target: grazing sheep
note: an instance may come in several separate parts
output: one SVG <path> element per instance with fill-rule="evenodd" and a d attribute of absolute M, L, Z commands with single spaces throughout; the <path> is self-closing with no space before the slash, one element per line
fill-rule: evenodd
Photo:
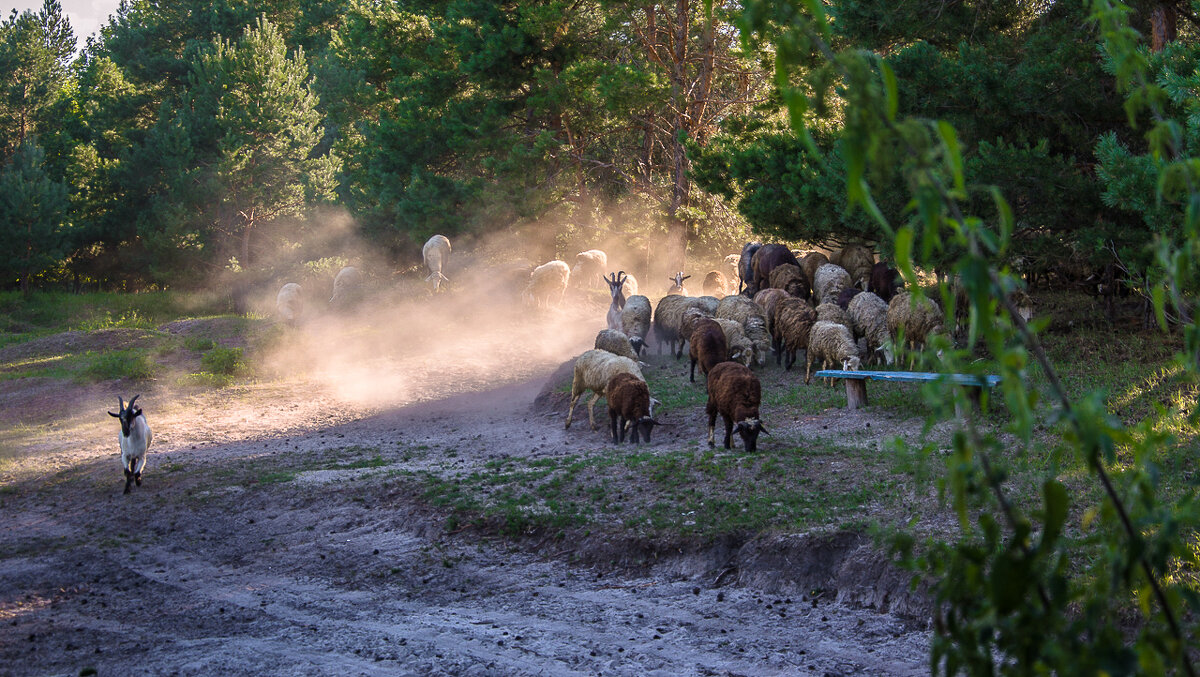
<path fill-rule="evenodd" d="M 141 487 L 141 478 L 146 462 L 146 453 L 152 441 L 152 433 L 141 408 L 134 405 L 140 394 L 132 397 L 127 406 L 119 396 L 119 413 L 108 411 L 109 415 L 118 418 L 120 422 L 119 444 L 121 452 L 121 460 L 125 478 L 124 494 L 131 493 L 131 482 Z"/>
<path fill-rule="evenodd" d="M 754 296 L 754 301 L 763 311 L 768 331 L 773 333 L 773 326 L 777 304 L 782 299 L 791 296 L 782 289 L 768 288 L 761 291 Z"/>
<path fill-rule="evenodd" d="M 818 321 L 816 311 L 807 301 L 793 297 L 785 297 L 776 305 L 773 338 L 777 349 L 776 356 L 776 365 L 783 364 L 786 370 L 790 370 L 794 364 L 798 350 L 807 350 L 812 326 Z"/>
<path fill-rule="evenodd" d="M 742 324 L 745 329 L 746 336 L 752 343 L 754 347 L 754 361 L 760 365 L 764 365 L 772 345 L 771 337 L 767 329 L 767 322 L 761 308 L 753 301 L 742 295 L 733 295 L 722 298 L 715 313 L 715 317 L 733 320 Z"/>
<path fill-rule="evenodd" d="M 719 324 L 710 318 L 701 317 L 695 322 L 693 330 L 689 337 L 690 373 L 690 381 L 694 382 L 694 376 L 697 363 L 699 363 L 702 372 L 706 377 L 713 366 L 728 360 L 728 348 L 723 330 Z"/>
<path fill-rule="evenodd" d="M 815 308 L 818 321 L 826 321 L 838 323 L 850 328 L 851 326 L 848 316 L 845 310 L 835 303 L 827 302 L 819 305 Z"/>
<path fill-rule="evenodd" d="M 811 289 L 815 292 L 816 288 L 816 284 L 815 280 L 816 272 L 820 267 L 830 262 L 827 256 L 821 252 L 814 251 L 806 255 L 801 261 L 801 268 L 809 282 Z"/>
<path fill-rule="evenodd" d="M 806 384 L 811 383 L 812 365 L 815 361 L 820 361 L 823 369 L 833 366 L 841 365 L 842 370 L 857 371 L 861 365 L 857 344 L 848 327 L 838 323 L 818 321 L 812 325 L 806 357 Z"/>
<path fill-rule="evenodd" d="M 755 354 L 755 350 L 753 344 L 747 336 L 743 325 L 737 321 L 721 318 L 713 318 L 720 325 L 725 335 L 730 360 L 737 361 L 747 366 L 752 364 Z"/>
<path fill-rule="evenodd" d="M 362 286 L 362 274 L 358 269 L 352 266 L 347 266 L 342 268 L 336 276 L 333 285 L 333 293 L 329 301 L 331 306 L 344 308 L 353 304 L 360 298 Z"/>
<path fill-rule="evenodd" d="M 781 289 L 793 296 L 806 299 L 810 296 L 810 289 L 808 281 L 798 265 L 788 264 L 781 264 L 773 269 L 770 274 L 768 283 L 770 288 Z"/>
<path fill-rule="evenodd" d="M 659 354 L 663 353 L 661 349 L 663 343 L 669 344 L 671 353 L 676 355 L 677 359 L 682 353 L 682 343 L 687 339 L 681 332 L 683 316 L 688 309 L 700 307 L 700 301 L 696 298 L 679 295 L 668 295 L 659 300 L 653 316 L 653 326 Z M 677 352 L 676 343 L 680 344 Z"/>
<path fill-rule="evenodd" d="M 727 289 L 732 290 L 734 281 L 738 281 L 738 291 L 740 291 L 741 278 L 739 272 L 739 263 L 741 258 L 739 254 L 730 254 L 725 256 L 722 263 L 725 276 L 727 280 Z"/>
<path fill-rule="evenodd" d="M 887 327 L 888 303 L 872 292 L 863 292 L 854 296 L 848 304 L 847 313 L 852 331 L 856 337 L 865 337 L 867 346 L 867 361 L 878 363 L 881 354 L 885 363 L 889 365 L 893 363 L 894 359 Z"/>
<path fill-rule="evenodd" d="M 720 298 L 726 295 L 727 291 L 727 283 L 725 275 L 721 271 L 714 270 L 707 273 L 702 285 L 704 294 Z"/>
<path fill-rule="evenodd" d="M 846 287 L 839 293 L 835 302 L 837 305 L 843 309 L 848 309 L 850 303 L 855 296 L 864 292 L 854 287 Z"/>
<path fill-rule="evenodd" d="M 705 296 L 694 297 L 699 302 L 698 307 L 705 311 L 709 316 L 714 315 L 719 305 L 720 300 L 714 296 L 705 295 Z"/>
<path fill-rule="evenodd" d="M 956 277 L 950 280 L 949 285 L 955 300 L 954 311 L 954 319 L 955 323 L 953 336 L 957 345 L 965 345 L 969 326 L 969 318 L 970 312 L 969 299 L 965 290 Z M 1022 289 L 1013 289 L 1008 295 L 1023 320 L 1027 322 L 1033 318 L 1034 312 L 1032 298 Z M 997 316 L 1006 315 L 1006 310 L 1002 302 L 998 301 L 995 310 Z"/>
<path fill-rule="evenodd" d="M 898 271 L 883 262 L 877 262 L 873 266 L 869 275 L 867 291 L 873 292 L 886 302 L 894 296 L 896 292 L 904 287 L 904 282 Z"/>
<path fill-rule="evenodd" d="M 927 297 L 922 297 L 919 302 L 910 292 L 902 292 L 895 295 L 889 303 L 886 319 L 888 331 L 893 345 L 899 345 L 898 338 L 903 333 L 905 346 L 912 350 L 909 363 L 910 369 L 915 362 L 917 352 L 924 347 L 930 336 L 942 332 L 944 321 L 943 313 L 935 301 Z"/>
<path fill-rule="evenodd" d="M 753 258 L 755 254 L 763 245 L 761 242 L 748 242 L 744 246 L 738 260 L 739 294 L 749 287 L 753 278 Z M 747 292 L 748 296 L 753 297 L 755 292 Z"/>
<path fill-rule="evenodd" d="M 651 400 L 647 385 L 644 381 L 629 373 L 617 373 L 610 379 L 605 389 L 605 396 L 610 416 L 611 430 L 614 443 L 623 443 L 627 428 L 631 433 L 631 442 L 635 444 L 640 443 L 639 436 L 644 437 L 645 442 L 649 443 L 653 427 L 658 424 L 651 414 Z"/>
<path fill-rule="evenodd" d="M 875 262 L 874 254 L 865 246 L 858 244 L 852 244 L 835 253 L 830 258 L 830 263 L 838 265 L 845 269 L 850 276 L 852 285 L 865 289 Z"/>
<path fill-rule="evenodd" d="M 836 300 L 843 289 L 852 285 L 850 276 L 847 271 L 835 264 L 830 263 L 823 265 L 817 269 L 813 285 L 814 302 L 818 304 L 828 301 L 832 302 Z"/>
<path fill-rule="evenodd" d="M 735 362 L 723 362 L 713 366 L 708 375 L 706 412 L 708 416 L 708 441 L 710 446 L 714 446 L 714 438 L 716 417 L 720 413 L 725 424 L 724 448 L 730 449 L 732 432 L 736 428 L 747 452 L 755 452 L 758 433 L 769 434 L 760 422 L 761 384 L 750 368 Z"/>
<path fill-rule="evenodd" d="M 631 344 L 636 353 L 640 354 L 645 345 L 647 336 L 650 328 L 652 315 L 650 303 L 647 297 L 640 295 L 634 295 L 627 298 L 621 316 L 621 330 L 628 337 Z"/>
<path fill-rule="evenodd" d="M 622 329 L 621 320 L 622 311 L 626 302 L 626 298 L 623 291 L 626 278 L 624 271 L 619 272 L 604 278 L 609 288 L 611 299 L 610 306 L 606 314 L 606 322 L 609 329 L 614 329 L 618 330 Z"/>
<path fill-rule="evenodd" d="M 444 236 L 439 234 L 431 237 L 423 246 L 422 252 L 424 264 L 431 273 L 425 278 L 425 282 L 432 282 L 435 293 L 440 291 L 441 281 L 449 282 L 448 278 L 442 272 L 448 261 L 451 250 L 450 241 Z"/>
<path fill-rule="evenodd" d="M 552 297 L 557 296 L 557 303 L 560 304 L 568 286 L 570 278 L 570 270 L 565 262 L 554 260 L 537 267 L 529 275 L 529 281 L 522 295 L 525 302 L 539 308 L 544 307 L 549 307 Z"/>
<path fill-rule="evenodd" d="M 631 342 L 627 336 L 619 330 L 609 329 L 603 329 L 598 332 L 594 344 L 594 348 L 632 359 L 637 361 L 637 354 L 633 348 Z"/>
<path fill-rule="evenodd" d="M 799 267 L 799 263 L 795 256 L 787 246 L 779 244 L 767 244 L 758 249 L 754 254 L 752 260 L 753 275 L 748 294 L 751 298 L 759 291 L 769 286 L 770 274 L 777 267 L 784 264 L 791 264 Z"/>
<path fill-rule="evenodd" d="M 571 271 L 571 278 L 577 286 L 599 287 L 600 283 L 604 276 L 604 272 L 608 269 L 606 253 L 600 250 L 594 249 L 576 254 L 576 264 Z"/>
<path fill-rule="evenodd" d="M 301 286 L 296 283 L 287 283 L 282 286 L 277 294 L 276 303 L 276 313 L 279 319 L 290 325 L 295 326 L 303 316 L 304 310 L 304 303 Z"/>
<path fill-rule="evenodd" d="M 569 428 L 573 418 L 574 409 L 581 395 L 587 391 L 593 391 L 593 396 L 588 403 L 589 422 L 593 431 L 597 429 L 594 419 L 593 408 L 595 403 L 605 392 L 607 386 L 612 377 L 621 373 L 627 373 L 645 381 L 639 366 L 635 360 L 613 354 L 605 350 L 593 349 L 585 352 L 575 360 L 570 404 L 566 421 L 565 428 Z"/>
<path fill-rule="evenodd" d="M 704 319 L 712 319 L 713 316 L 702 307 L 694 306 L 686 309 L 680 322 L 679 333 L 680 337 L 687 337 L 689 342 L 692 334 L 698 321 Z"/>
<path fill-rule="evenodd" d="M 683 285 L 683 281 L 690 278 L 690 275 L 684 276 L 682 271 L 678 271 L 672 278 L 668 278 L 671 284 L 666 293 L 668 295 L 672 295 L 691 296 Z"/>

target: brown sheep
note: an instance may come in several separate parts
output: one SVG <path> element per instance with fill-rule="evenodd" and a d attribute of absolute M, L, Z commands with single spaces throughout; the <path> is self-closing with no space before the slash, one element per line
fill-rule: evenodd
<path fill-rule="evenodd" d="M 844 310 L 848 308 L 853 299 L 857 295 L 864 292 L 854 287 L 846 287 L 839 293 L 835 303 Z"/>
<path fill-rule="evenodd" d="M 762 308 L 766 322 L 766 327 L 769 334 L 774 338 L 774 324 L 776 316 L 777 305 L 780 300 L 790 295 L 782 289 L 769 288 L 761 291 L 754 296 L 754 302 Z M 771 347 L 773 351 L 778 352 L 779 347 L 777 343 L 773 338 Z"/>
<path fill-rule="evenodd" d="M 873 266 L 869 275 L 867 290 L 874 293 L 885 301 L 890 301 L 897 291 L 904 288 L 904 281 L 897 270 L 882 262 L 877 262 Z"/>
<path fill-rule="evenodd" d="M 811 329 L 817 320 L 817 313 L 806 300 L 790 297 L 782 300 L 777 304 L 774 328 L 775 332 L 774 339 L 778 349 L 776 356 L 777 365 L 783 363 L 786 370 L 790 370 L 794 364 L 798 350 L 807 350 Z"/>
<path fill-rule="evenodd" d="M 739 284 L 738 293 L 741 294 L 743 289 L 747 289 L 747 295 L 753 297 L 756 292 L 748 291 L 753 279 L 753 258 L 755 254 L 764 244 L 757 242 L 745 243 L 738 260 L 738 270 Z"/>
<path fill-rule="evenodd" d="M 653 316 L 654 335 L 658 346 L 658 353 L 662 353 L 662 344 L 669 344 L 670 353 L 676 355 L 678 359 L 682 352 L 682 343 L 686 340 L 686 336 L 680 333 L 681 325 L 684 313 L 690 308 L 699 307 L 702 303 L 699 299 L 681 295 L 667 295 L 660 299 L 655 309 Z M 680 344 L 677 352 L 676 343 Z"/>
<path fill-rule="evenodd" d="M 761 385 L 758 379 L 749 368 L 735 362 L 723 362 L 714 366 L 708 375 L 706 412 L 708 416 L 709 445 L 714 447 L 714 438 L 716 417 L 720 413 L 725 424 L 724 448 L 730 449 L 732 431 L 736 428 L 747 452 L 755 452 L 758 433 L 769 434 L 760 422 Z"/>
<path fill-rule="evenodd" d="M 712 319 L 701 317 L 695 321 L 694 327 L 689 339 L 690 371 L 690 381 L 694 382 L 694 376 L 697 363 L 699 363 L 702 373 L 707 377 L 713 366 L 728 360 L 728 348 L 724 331 L 719 324 Z"/>
<path fill-rule="evenodd" d="M 922 297 L 919 301 L 910 292 L 902 292 L 895 295 L 889 303 L 886 319 L 888 332 L 894 346 L 899 346 L 898 337 L 902 332 L 905 344 L 911 351 L 909 365 L 910 369 L 914 365 L 918 351 L 924 347 L 930 336 L 943 332 L 944 316 L 942 311 L 935 301 L 927 297 Z"/>
<path fill-rule="evenodd" d="M 852 285 L 865 288 L 875 262 L 874 254 L 865 246 L 858 244 L 851 244 L 830 256 L 830 262 L 839 265 L 849 273 Z"/>
<path fill-rule="evenodd" d="M 702 285 L 702 289 L 705 295 L 713 296 L 719 299 L 727 294 L 728 284 L 725 276 L 721 271 L 714 270 L 707 273 Z"/>
<path fill-rule="evenodd" d="M 801 269 L 798 265 L 788 264 L 782 264 L 772 270 L 769 277 L 769 287 L 782 289 L 792 296 L 807 299 L 810 294 L 810 286 Z"/>
<path fill-rule="evenodd" d="M 623 443 L 627 429 L 631 430 L 631 443 L 638 444 L 640 435 L 649 443 L 652 430 L 658 423 L 651 414 L 651 400 L 647 384 L 630 373 L 618 373 L 609 380 L 605 390 L 605 395 L 609 411 L 613 443 Z"/>
<path fill-rule="evenodd" d="M 816 290 L 815 279 L 816 272 L 821 266 L 830 262 L 827 256 L 821 252 L 811 252 L 801 260 L 801 268 L 805 275 L 809 283 L 811 289 Z"/>

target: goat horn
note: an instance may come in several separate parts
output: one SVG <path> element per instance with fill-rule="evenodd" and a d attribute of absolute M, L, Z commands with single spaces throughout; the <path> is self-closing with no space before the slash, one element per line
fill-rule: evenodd
<path fill-rule="evenodd" d="M 140 394 L 136 394 L 138 395 L 133 396 L 129 402 L 128 406 L 131 410 L 134 404 L 134 403 L 139 396 L 140 398 Z"/>
<path fill-rule="evenodd" d="M 119 407 L 119 411 L 123 411 L 125 408 L 125 404 L 123 398 L 119 397 L 118 395 Z"/>

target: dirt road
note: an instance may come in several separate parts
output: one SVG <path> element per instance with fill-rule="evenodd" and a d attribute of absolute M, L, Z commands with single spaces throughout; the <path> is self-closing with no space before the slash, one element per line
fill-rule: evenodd
<path fill-rule="evenodd" d="M 50 408 L 39 420 L 11 423 L 0 483 L 0 675 L 135 674 L 639 675 L 918 674 L 927 672 L 927 632 L 892 615 L 836 602 L 831 590 L 813 590 L 789 566 L 851 567 L 863 549 L 853 538 L 810 543 L 800 536 L 666 553 L 623 542 L 512 541 L 467 530 L 455 532 L 396 476 L 437 466 L 478 467 L 496 457 L 562 453 L 569 443 L 560 424 L 529 409 L 546 376 L 594 328 L 582 327 L 573 339 L 517 357 L 536 343 L 533 333 L 503 344 L 513 368 L 486 374 L 468 364 L 440 370 L 449 354 L 388 360 L 405 377 L 404 397 L 370 403 L 312 377 L 325 366 L 313 365 L 306 389 L 286 380 L 189 395 L 152 389 L 142 397 L 157 437 L 144 486 L 125 497 L 115 452 L 115 427 L 102 412 L 112 392 L 96 386 L 62 399 L 80 411 Z M 600 434 L 588 442 L 570 441 L 571 454 L 606 445 Z M 789 556 L 827 550 L 800 563 Z M 273 472 L 286 458 L 291 474 Z"/>

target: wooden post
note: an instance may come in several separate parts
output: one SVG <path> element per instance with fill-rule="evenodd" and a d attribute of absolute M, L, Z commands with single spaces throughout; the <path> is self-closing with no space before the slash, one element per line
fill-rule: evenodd
<path fill-rule="evenodd" d="M 850 378 L 844 378 L 847 398 L 847 409 L 853 410 L 867 405 L 866 379 Z"/>

